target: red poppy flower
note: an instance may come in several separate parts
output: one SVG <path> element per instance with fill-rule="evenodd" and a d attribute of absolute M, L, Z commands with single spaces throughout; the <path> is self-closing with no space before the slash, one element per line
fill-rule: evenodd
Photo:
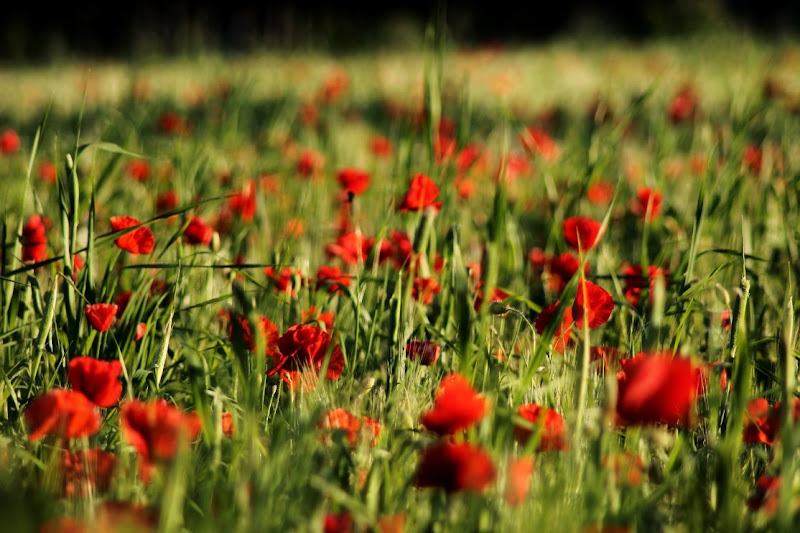
<path fill-rule="evenodd" d="M 525 149 L 532 155 L 541 155 L 542 158 L 550 162 L 557 160 L 559 158 L 561 151 L 557 144 L 547 132 L 540 128 L 534 127 L 529 127 L 524 133 L 520 135 L 520 141 Z"/>
<path fill-rule="evenodd" d="M 698 114 L 699 98 L 693 87 L 687 85 L 682 88 L 675 95 L 669 105 L 668 114 L 671 121 L 675 124 L 691 120 Z"/>
<path fill-rule="evenodd" d="M 36 397 L 28 406 L 25 412 L 25 419 L 30 431 L 29 437 L 31 441 L 36 441 L 46 435 L 50 435 L 64 439 L 87 437 L 95 434 L 100 429 L 101 418 L 93 403 L 80 392 L 63 389 L 53 389 L 48 392 Z"/>
<path fill-rule="evenodd" d="M 177 192 L 173 190 L 169 190 L 158 194 L 156 200 L 156 211 L 159 213 L 165 213 L 176 209 L 178 205 L 178 199 Z"/>
<path fill-rule="evenodd" d="M 671 426 L 689 426 L 692 420 L 692 411 L 697 397 L 704 386 L 704 375 L 701 368 L 688 359 L 667 353 L 639 353 L 634 358 L 621 360 L 622 370 L 617 374 L 618 396 L 616 409 L 619 421 L 624 424 L 638 425 L 665 424 Z"/>
<path fill-rule="evenodd" d="M 330 512 L 325 515 L 323 526 L 323 533 L 353 533 L 357 531 L 355 522 L 349 511 L 343 511 L 339 513 L 334 513 Z"/>
<path fill-rule="evenodd" d="M 413 299 L 426 305 L 431 303 L 435 294 L 441 293 L 441 287 L 437 281 L 433 278 L 415 277 L 411 291 L 411 295 Z"/>
<path fill-rule="evenodd" d="M 317 278 L 316 288 L 318 289 L 326 287 L 329 294 L 340 293 L 340 294 L 345 292 L 341 289 L 344 287 L 349 287 L 352 277 L 341 273 L 340 267 L 324 266 L 320 266 L 317 271 L 316 279 Z"/>
<path fill-rule="evenodd" d="M 209 225 L 199 216 L 194 215 L 183 234 L 185 242 L 191 245 L 210 245 L 214 232 L 213 228 Z"/>
<path fill-rule="evenodd" d="M 135 399 L 124 402 L 120 410 L 122 433 L 126 441 L 136 449 L 142 459 L 146 463 L 171 460 L 177 452 L 182 439 L 191 442 L 197 438 L 201 429 L 201 421 L 195 412 L 187 414 L 163 399 L 158 399 L 145 402 Z"/>
<path fill-rule="evenodd" d="M 323 312 L 322 313 L 313 305 L 306 309 L 301 311 L 301 322 L 306 323 L 312 321 L 321 323 L 325 325 L 327 331 L 331 331 L 333 327 L 333 323 L 335 315 L 333 311 Z"/>
<path fill-rule="evenodd" d="M 765 398 L 758 398 L 750 401 L 747 406 L 747 412 L 744 416 L 745 420 L 743 431 L 743 442 L 750 444 L 762 443 L 772 447 L 780 435 L 782 420 L 781 408 L 782 402 L 778 401 L 774 405 L 770 406 Z M 794 398 L 792 405 L 793 418 L 795 422 L 800 421 L 800 398 Z"/>
<path fill-rule="evenodd" d="M 255 215 L 256 209 L 256 186 L 254 180 L 249 180 L 242 189 L 240 193 L 227 199 L 227 205 L 232 212 L 238 214 L 242 222 L 246 223 L 252 221 Z"/>
<path fill-rule="evenodd" d="M 614 186 L 612 183 L 605 181 L 598 181 L 598 182 L 588 187 L 586 195 L 590 202 L 597 205 L 607 206 L 613 197 L 614 190 Z"/>
<path fill-rule="evenodd" d="M 390 140 L 384 136 L 376 136 L 371 139 L 370 144 L 370 148 L 373 154 L 385 158 L 390 156 L 393 150 L 392 144 Z"/>
<path fill-rule="evenodd" d="M 425 428 L 440 435 L 450 435 L 466 429 L 480 421 L 489 412 L 489 405 L 487 399 L 482 395 L 477 393 L 461 374 L 454 373 L 444 377 L 441 382 L 436 393 L 434 405 L 432 409 L 422 414 L 420 420 Z"/>
<path fill-rule="evenodd" d="M 47 237 L 46 233 L 48 225 L 47 219 L 38 214 L 34 214 L 28 219 L 23 227 L 21 240 L 22 248 L 22 261 L 38 263 L 47 259 Z"/>
<path fill-rule="evenodd" d="M 743 166 L 754 174 L 759 175 L 761 172 L 763 161 L 763 152 L 760 147 L 753 145 L 748 145 L 743 149 L 742 156 L 742 162 Z"/>
<path fill-rule="evenodd" d="M 354 195 L 363 194 L 368 188 L 370 181 L 370 175 L 368 172 L 354 168 L 346 168 L 338 171 L 336 178 L 343 190 Z"/>
<path fill-rule="evenodd" d="M 375 446 L 380 430 L 380 424 L 376 421 L 368 417 L 359 417 L 344 409 L 339 408 L 326 411 L 323 415 L 317 427 L 328 432 L 323 438 L 323 442 L 330 443 L 330 433 L 338 432 L 342 432 L 351 446 L 356 446 L 359 442 L 360 437 L 369 437 L 369 442 L 371 446 Z"/>
<path fill-rule="evenodd" d="M 570 339 L 571 328 L 574 321 L 571 307 L 563 310 L 561 323 L 553 333 L 552 348 L 558 352 L 563 353 Z M 558 307 L 561 301 L 557 301 L 543 308 L 534 322 L 535 331 L 540 335 L 543 335 L 554 318 Z"/>
<path fill-rule="evenodd" d="M 601 287 L 588 280 L 580 280 L 578 286 L 576 295 L 572 310 L 572 315 L 578 328 L 583 330 L 584 320 L 584 313 L 588 319 L 588 327 L 592 329 L 596 328 L 606 323 L 609 319 L 614 308 L 614 303 L 611 294 Z"/>
<path fill-rule="evenodd" d="M 484 151 L 483 147 L 477 144 L 469 144 L 460 150 L 456 158 L 456 170 L 460 173 L 465 173 L 480 161 L 485 159 Z"/>
<path fill-rule="evenodd" d="M 132 291 L 127 290 L 118 294 L 115 299 L 115 303 L 117 306 L 116 317 L 119 318 L 122 316 L 129 303 L 132 296 Z"/>
<path fill-rule="evenodd" d="M 5 129 L 0 136 L 0 154 L 7 155 L 13 154 L 19 150 L 21 143 L 18 134 L 12 129 Z"/>
<path fill-rule="evenodd" d="M 568 218 L 563 222 L 563 231 L 566 242 L 573 250 L 587 252 L 596 246 L 602 236 L 602 223 L 593 219 L 586 217 L 577 216 Z"/>
<path fill-rule="evenodd" d="M 130 162 L 127 167 L 127 174 L 139 182 L 145 182 L 151 176 L 151 169 L 149 163 L 143 159 L 135 159 Z"/>
<path fill-rule="evenodd" d="M 82 393 L 93 403 L 99 407 L 111 407 L 119 401 L 122 391 L 122 384 L 118 379 L 122 371 L 122 364 L 117 360 L 108 362 L 85 356 L 81 356 L 70 360 L 68 368 L 68 379 L 72 389 Z"/>
<path fill-rule="evenodd" d="M 226 412 L 221 413 L 221 429 L 223 434 L 228 438 L 232 438 L 235 431 L 235 428 L 232 415 L 231 413 L 226 411 Z"/>
<path fill-rule="evenodd" d="M 127 233 L 116 239 L 115 243 L 118 247 L 135 255 L 141 254 L 146 255 L 152 253 L 154 246 L 154 234 L 147 226 L 141 226 L 135 230 Z M 139 220 L 129 216 L 111 216 L 110 220 L 112 231 L 117 232 L 141 224 Z"/>
<path fill-rule="evenodd" d="M 301 153 L 296 165 L 296 170 L 299 175 L 306 177 L 312 177 L 320 171 L 324 164 L 324 157 L 321 153 L 311 150 L 306 150 Z"/>
<path fill-rule="evenodd" d="M 416 472 L 414 482 L 415 486 L 420 488 L 435 487 L 441 488 L 449 493 L 465 491 L 482 492 L 485 488 L 494 482 L 496 477 L 496 468 L 490 456 L 482 449 L 466 444 L 456 444 L 448 442 L 442 442 L 431 445 L 424 450 Z"/>
<path fill-rule="evenodd" d="M 290 296 L 294 296 L 299 285 L 303 285 L 303 274 L 287 266 L 282 268 L 280 272 L 276 272 L 273 266 L 264 267 L 264 272 L 273 283 L 277 292 L 281 293 L 285 293 Z"/>
<path fill-rule="evenodd" d="M 38 174 L 41 180 L 46 183 L 51 185 L 57 183 L 57 168 L 55 164 L 51 161 L 44 161 L 40 163 L 38 170 Z"/>
<path fill-rule="evenodd" d="M 297 324 L 290 327 L 278 340 L 279 353 L 274 358 L 274 364 L 267 374 L 271 376 L 280 372 L 281 377 L 291 386 L 289 380 L 291 376 L 285 376 L 285 372 L 305 372 L 310 371 L 316 374 L 320 373 L 327 360 L 326 378 L 332 380 L 339 378 L 343 370 L 345 363 L 344 357 L 340 347 L 333 340 L 331 334 L 315 325 Z"/>
<path fill-rule="evenodd" d="M 442 349 L 440 345 L 430 341 L 421 341 L 413 340 L 406 343 L 406 353 L 410 360 L 417 362 L 421 365 L 426 366 L 430 366 L 436 363 L 440 354 Z"/>
<path fill-rule="evenodd" d="M 328 244 L 325 249 L 326 256 L 331 259 L 339 256 L 345 264 L 350 264 L 355 265 L 362 261 L 366 260 L 374 244 L 374 239 L 364 236 L 359 232 L 352 232 L 339 235 L 335 243 Z"/>
<path fill-rule="evenodd" d="M 192 127 L 177 112 L 171 111 L 166 111 L 158 117 L 157 125 L 160 132 L 170 135 L 179 135 L 192 133 L 191 132 Z"/>
<path fill-rule="evenodd" d="M 639 265 L 632 266 L 628 265 L 623 268 L 624 285 L 623 292 L 629 303 L 634 307 L 638 307 L 642 289 L 648 289 L 650 303 L 652 304 L 654 295 L 655 284 L 657 279 L 661 278 L 666 285 L 669 276 L 667 270 L 651 265 L 648 266 L 648 281 L 642 275 L 642 267 Z"/>
<path fill-rule="evenodd" d="M 79 450 L 74 453 L 64 450 L 62 454 L 61 463 L 63 478 L 63 493 L 65 497 L 85 497 L 91 493 L 104 492 L 109 490 L 116 462 L 116 456 L 99 448 L 93 448 L 86 450 Z"/>
<path fill-rule="evenodd" d="M 520 405 L 516 413 L 529 424 L 515 423 L 513 428 L 515 440 L 523 445 L 527 443 L 530 438 L 539 435 L 537 451 L 542 452 L 564 450 L 568 448 L 564 432 L 564 419 L 559 413 L 552 409 L 543 407 L 534 403 Z"/>
<path fill-rule="evenodd" d="M 420 211 L 428 207 L 432 207 L 437 212 L 441 209 L 442 202 L 435 201 L 439 194 L 439 190 L 437 186 L 430 178 L 423 174 L 416 174 L 411 181 L 407 193 L 398 207 L 398 211 L 402 212 L 413 211 Z"/>
<path fill-rule="evenodd" d="M 85 313 L 92 327 L 99 332 L 104 332 L 110 328 L 115 318 L 118 308 L 116 304 L 95 303 L 97 304 L 87 304 L 85 307 Z"/>
<path fill-rule="evenodd" d="M 434 156 L 437 163 L 441 165 L 446 161 L 454 157 L 457 147 L 457 140 L 451 137 L 439 134 L 434 140 L 433 147 Z"/>
<path fill-rule="evenodd" d="M 747 501 L 748 508 L 753 511 L 756 511 L 763 508 L 768 515 L 772 515 L 778 510 L 780 503 L 779 497 L 782 480 L 780 476 L 772 476 L 764 474 L 759 477 L 757 481 L 754 493 Z"/>
<path fill-rule="evenodd" d="M 560 294 L 578 270 L 580 266 L 580 260 L 569 252 L 565 252 L 547 259 L 544 267 L 548 275 L 547 280 L 547 286 L 550 291 L 556 294 Z M 584 265 L 584 276 L 588 276 L 590 272 L 590 266 L 587 261 Z"/>
<path fill-rule="evenodd" d="M 631 205 L 631 212 L 644 220 L 648 221 L 657 218 L 660 212 L 662 197 L 661 193 L 653 189 L 647 187 L 643 187 L 638 189 L 636 197 Z"/>
<path fill-rule="evenodd" d="M 381 262 L 392 259 L 395 268 L 400 269 L 406 266 L 410 266 L 410 262 L 413 255 L 413 248 L 411 240 L 405 232 L 397 230 L 391 230 L 388 241 L 382 241 L 379 244 L 379 261 Z"/>
<path fill-rule="evenodd" d="M 534 462 L 532 457 L 524 457 L 510 460 L 509 462 L 504 495 L 506 502 L 510 505 L 517 505 L 523 503 L 527 496 L 530 486 L 530 482 L 534 469 Z"/>
<path fill-rule="evenodd" d="M 501 288 L 497 287 L 492 291 L 492 295 L 490 299 L 490 303 L 495 302 L 501 302 L 509 297 L 510 295 L 507 291 Z M 483 293 L 480 289 L 482 286 L 483 282 L 479 281 L 475 288 L 477 292 L 474 307 L 475 312 L 479 312 L 481 307 L 483 304 Z"/>
<path fill-rule="evenodd" d="M 238 313 L 231 313 L 227 329 L 228 337 L 231 342 L 235 343 L 240 342 L 251 352 L 255 352 L 256 348 L 256 339 L 252 332 L 250 323 L 246 317 Z M 265 355 L 269 357 L 273 357 L 278 354 L 278 328 L 274 323 L 265 317 L 259 315 L 257 325 L 265 344 Z"/>

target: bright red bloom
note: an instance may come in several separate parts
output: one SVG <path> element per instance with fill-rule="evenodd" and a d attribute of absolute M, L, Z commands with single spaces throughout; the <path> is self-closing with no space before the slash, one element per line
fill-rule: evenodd
<path fill-rule="evenodd" d="M 588 327 L 592 329 L 596 328 L 606 323 L 609 319 L 614 308 L 614 303 L 611 294 L 601 287 L 588 280 L 579 280 L 575 301 L 572 308 L 572 315 L 578 328 L 583 330 L 584 320 L 584 313 L 586 313 L 588 320 Z"/>
<path fill-rule="evenodd" d="M 374 242 L 373 238 L 363 236 L 360 232 L 351 232 L 338 235 L 335 243 L 328 244 L 325 248 L 326 257 L 331 258 L 340 257 L 345 264 L 350 264 L 355 265 L 362 261 L 366 260 L 373 246 Z"/>
<path fill-rule="evenodd" d="M 529 127 L 524 133 L 520 135 L 520 141 L 525 149 L 532 155 L 541 155 L 544 160 L 552 162 L 559 158 L 561 151 L 557 144 L 547 132 L 540 128 L 534 127 Z"/>
<path fill-rule="evenodd" d="M 748 145 L 743 149 L 742 158 L 742 162 L 743 166 L 754 174 L 759 175 L 761 172 L 763 161 L 763 152 L 760 147 L 753 145 Z"/>
<path fill-rule="evenodd" d="M 183 233 L 185 242 L 191 245 L 210 245 L 215 230 L 209 225 L 199 216 L 195 214 Z"/>
<path fill-rule="evenodd" d="M 516 422 L 513 427 L 514 437 L 518 443 L 525 445 L 531 437 L 535 437 L 538 432 L 539 438 L 537 449 L 540 452 L 564 450 L 568 448 L 565 436 L 563 416 L 551 408 L 546 408 L 534 403 L 520 405 L 516 413 L 529 424 L 523 425 Z"/>
<path fill-rule="evenodd" d="M 613 197 L 614 190 L 614 186 L 612 183 L 605 181 L 598 181 L 598 182 L 588 187 L 586 195 L 589 201 L 594 204 L 604 206 L 608 205 Z"/>
<path fill-rule="evenodd" d="M 749 444 L 762 443 L 772 447 L 779 437 L 782 425 L 781 402 L 779 401 L 770 407 L 765 398 L 757 398 L 748 403 L 743 432 L 743 442 Z M 792 403 L 793 418 L 795 422 L 800 421 L 800 398 L 793 398 Z"/>
<path fill-rule="evenodd" d="M 135 330 L 134 341 L 137 342 L 141 340 L 144 336 L 145 335 L 147 330 L 147 326 L 146 323 L 138 323 Z"/>
<path fill-rule="evenodd" d="M 99 332 L 104 332 L 110 328 L 115 318 L 118 308 L 116 304 L 95 303 L 97 304 L 89 304 L 85 305 L 85 313 L 93 329 Z"/>
<path fill-rule="evenodd" d="M 420 420 L 425 428 L 440 435 L 450 435 L 465 430 L 480 421 L 489 412 L 489 405 L 487 399 L 482 395 L 477 393 L 461 374 L 454 373 L 444 377 L 441 382 L 436 393 L 434 405 L 432 409 L 422 414 Z"/>
<path fill-rule="evenodd" d="M 46 234 L 48 223 L 47 219 L 38 214 L 34 214 L 28 219 L 23 227 L 21 240 L 22 248 L 22 261 L 38 263 L 47 259 L 47 236 Z"/>
<path fill-rule="evenodd" d="M 430 178 L 423 174 L 416 174 L 411 181 L 407 193 L 398 207 L 398 211 L 402 212 L 413 211 L 420 211 L 428 207 L 433 207 L 437 212 L 441 209 L 442 202 L 435 201 L 439 194 L 439 190 L 437 186 Z"/>
<path fill-rule="evenodd" d="M 693 87 L 687 85 L 682 88 L 673 98 L 669 106 L 668 113 L 669 117 L 673 124 L 688 121 L 692 119 L 697 115 L 699 106 L 699 98 Z"/>
<path fill-rule="evenodd" d="M 228 337 L 231 342 L 236 343 L 242 343 L 250 352 L 254 353 L 256 349 L 256 339 L 252 332 L 251 326 L 246 316 L 236 313 L 231 313 L 227 329 Z M 279 336 L 277 326 L 271 321 L 265 317 L 259 315 L 257 325 L 266 347 L 264 354 L 269 357 L 273 357 L 279 354 L 277 343 Z"/>
<path fill-rule="evenodd" d="M 358 445 L 360 437 L 369 437 L 369 442 L 372 447 L 377 443 L 377 439 L 380 432 L 380 424 L 376 421 L 368 417 L 359 417 L 344 409 L 340 408 L 325 411 L 317 427 L 327 431 L 328 433 L 343 432 L 348 442 L 352 446 Z M 330 443 L 330 435 L 324 435 L 323 442 Z"/>
<path fill-rule="evenodd" d="M 569 252 L 564 253 L 554 256 L 545 261 L 545 269 L 548 275 L 547 281 L 547 285 L 550 291 L 559 295 L 563 291 L 567 284 L 578 270 L 580 266 L 580 260 Z M 590 271 L 590 266 L 587 261 L 584 265 L 584 276 L 588 276 Z"/>
<path fill-rule="evenodd" d="M 439 487 L 450 493 L 465 491 L 481 492 L 488 486 L 494 482 L 496 477 L 496 468 L 490 456 L 482 449 L 466 444 L 454 444 L 446 441 L 431 445 L 423 451 L 421 459 L 416 471 L 414 483 L 418 488 Z"/>
<path fill-rule="evenodd" d="M 434 140 L 433 146 L 434 156 L 437 163 L 441 165 L 446 161 L 452 158 L 456 154 L 457 142 L 455 138 L 438 134 Z"/>
<path fill-rule="evenodd" d="M 705 378 L 702 368 L 696 365 L 689 359 L 666 353 L 639 353 L 634 358 L 621 360 L 622 370 L 617 374 L 618 396 L 616 411 L 621 424 L 638 425 L 665 424 L 671 426 L 687 426 L 691 424 L 695 401 L 705 384 Z"/>
<path fill-rule="evenodd" d="M 406 353 L 410 360 L 417 362 L 421 365 L 426 366 L 430 366 L 436 363 L 440 354 L 442 349 L 440 345 L 430 341 L 419 341 L 413 340 L 406 343 Z"/>
<path fill-rule="evenodd" d="M 65 389 L 53 389 L 48 392 L 36 397 L 28 406 L 25 412 L 25 419 L 30 431 L 29 437 L 31 441 L 36 441 L 46 435 L 50 435 L 64 439 L 87 437 L 93 435 L 100 429 L 101 421 L 100 415 L 92 402 L 79 392 Z"/>
<path fill-rule="evenodd" d="M 316 307 L 312 305 L 307 309 L 301 311 L 301 323 L 307 323 L 312 321 L 324 324 L 326 328 L 326 331 L 331 331 L 333 327 L 333 323 L 335 315 L 333 311 L 324 312 L 320 313 Z"/>
<path fill-rule="evenodd" d="M 147 181 L 151 174 L 151 169 L 149 163 L 143 159 L 135 159 L 130 162 L 127 167 L 127 174 L 139 182 L 143 182 Z"/>
<path fill-rule="evenodd" d="M 381 262 L 392 259 L 395 268 L 399 269 L 405 267 L 410 267 L 411 260 L 413 255 L 413 247 L 410 239 L 405 232 L 397 230 L 391 230 L 388 241 L 382 240 L 379 244 L 379 261 Z"/>
<path fill-rule="evenodd" d="M 122 384 L 118 379 L 122 371 L 122 366 L 119 360 L 107 362 L 86 356 L 81 356 L 70 360 L 68 367 L 68 379 L 72 389 L 82 393 L 93 403 L 99 407 L 111 407 L 119 401 L 122 391 Z"/>
<path fill-rule="evenodd" d="M 340 293 L 344 293 L 343 288 L 349 287 L 352 277 L 341 273 L 340 267 L 324 266 L 320 266 L 317 271 L 317 279 L 316 288 L 318 289 L 326 287 L 329 294 Z"/>
<path fill-rule="evenodd" d="M 115 303 L 117 306 L 116 317 L 119 318 L 122 316 L 129 303 L 132 296 L 132 291 L 127 290 L 118 294 L 115 299 Z"/>
<path fill-rule="evenodd" d="M 65 497 L 84 497 L 93 492 L 104 492 L 109 489 L 117 458 L 113 453 L 106 452 L 99 448 L 92 448 L 87 450 L 79 450 L 73 454 L 65 449 L 62 453 L 61 465 L 63 474 L 63 493 Z"/>
<path fill-rule="evenodd" d="M 385 158 L 391 155 L 393 149 L 392 144 L 390 140 L 384 136 L 374 136 L 370 142 L 370 148 L 373 154 Z"/>
<path fill-rule="evenodd" d="M 39 166 L 38 173 L 41 180 L 46 183 L 51 185 L 57 183 L 57 168 L 55 164 L 51 161 L 42 161 Z"/>
<path fill-rule="evenodd" d="M 13 154 L 19 150 L 21 143 L 18 134 L 12 129 L 5 129 L 0 136 L 0 154 L 7 155 Z"/>
<path fill-rule="evenodd" d="M 349 511 L 343 511 L 339 513 L 326 513 L 323 525 L 323 533 L 353 533 L 357 531 L 355 522 Z"/>
<path fill-rule="evenodd" d="M 291 376 L 285 373 L 299 372 L 301 373 L 310 371 L 318 375 L 327 361 L 326 378 L 332 380 L 339 378 L 343 370 L 345 363 L 344 356 L 340 348 L 334 341 L 330 333 L 314 325 L 298 324 L 290 327 L 278 340 L 279 353 L 274 358 L 274 364 L 267 374 L 271 376 L 280 373 L 281 377 L 290 385 Z"/>
<path fill-rule="evenodd" d="M 649 300 L 652 305 L 654 295 L 654 291 L 657 279 L 661 278 L 666 286 L 668 279 L 668 271 L 650 264 L 648 267 L 648 281 L 642 275 L 642 268 L 640 265 L 628 266 L 624 268 L 622 274 L 624 278 L 624 283 L 623 292 L 625 297 L 632 306 L 638 307 L 642 289 L 647 288 L 649 295 Z"/>
<path fill-rule="evenodd" d="M 294 296 L 296 293 L 297 285 L 301 285 L 303 282 L 303 276 L 301 272 L 293 270 L 290 266 L 283 267 L 280 272 L 276 272 L 273 266 L 264 267 L 264 271 L 268 278 L 271 279 L 275 286 L 275 290 L 280 293 L 285 293 L 290 296 Z M 294 280 L 296 275 L 299 279 L 299 281 Z"/>
<path fill-rule="evenodd" d="M 411 295 L 414 300 L 419 301 L 425 305 L 430 304 L 433 300 L 434 295 L 441 292 L 441 287 L 435 278 L 431 278 L 415 277 L 411 291 Z"/>
<path fill-rule="evenodd" d="M 509 461 L 504 497 L 506 501 L 509 505 L 517 505 L 523 503 L 527 496 L 530 486 L 530 482 L 534 469 L 534 462 L 532 457 L 524 457 L 523 458 L 513 459 Z"/>
<path fill-rule="evenodd" d="M 553 334 L 552 346 L 558 353 L 563 353 L 570 339 L 571 328 L 574 321 L 571 307 L 564 309 L 560 325 L 556 329 Z M 558 307 L 561 301 L 557 301 L 543 308 L 534 322 L 535 331 L 540 335 L 543 335 L 554 318 Z"/>
<path fill-rule="evenodd" d="M 661 193 L 653 189 L 647 187 L 643 187 L 638 189 L 636 197 L 631 205 L 631 212 L 644 220 L 648 221 L 657 218 L 660 212 L 662 200 Z"/>
<path fill-rule="evenodd" d="M 254 180 L 249 180 L 245 185 L 240 193 L 227 199 L 227 205 L 231 211 L 238 214 L 242 222 L 246 223 L 252 221 L 255 215 L 256 209 L 256 186 Z"/>
<path fill-rule="evenodd" d="M 343 190 L 354 195 L 363 194 L 368 188 L 370 181 L 370 175 L 368 172 L 354 168 L 346 168 L 338 171 L 336 178 Z"/>
<path fill-rule="evenodd" d="M 147 255 L 153 252 L 154 246 L 154 235 L 150 228 L 141 225 L 140 227 L 123 235 L 115 240 L 115 244 L 120 248 L 136 255 L 142 254 Z M 117 232 L 141 224 L 139 220 L 129 216 L 111 216 L 110 220 L 112 231 Z"/>
<path fill-rule="evenodd" d="M 596 246 L 602 236 L 602 223 L 593 219 L 586 217 L 577 216 L 568 218 L 563 222 L 563 231 L 566 242 L 573 250 L 587 252 Z"/>
<path fill-rule="evenodd" d="M 501 302 L 509 297 L 510 295 L 507 291 L 501 288 L 497 287 L 492 291 L 492 295 L 490 299 L 490 303 L 495 302 Z M 475 312 L 479 312 L 481 307 L 483 304 L 483 293 L 480 289 L 482 286 L 483 282 L 479 281 L 476 285 L 476 290 L 477 292 L 474 307 Z"/>
<path fill-rule="evenodd" d="M 226 412 L 221 413 L 221 429 L 223 434 L 228 438 L 232 438 L 235 431 L 235 428 L 232 415 L 230 412 L 224 411 Z"/>
<path fill-rule="evenodd" d="M 201 421 L 196 412 L 185 413 L 163 399 L 157 399 L 145 402 L 138 400 L 132 400 L 124 402 L 120 410 L 122 433 L 126 441 L 135 447 L 143 461 L 148 464 L 154 462 L 171 460 L 176 454 L 182 439 L 192 443 L 198 436 L 201 429 Z"/>

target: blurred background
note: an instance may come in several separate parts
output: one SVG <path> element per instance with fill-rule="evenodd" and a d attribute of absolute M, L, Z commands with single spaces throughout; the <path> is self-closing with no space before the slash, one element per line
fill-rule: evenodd
<path fill-rule="evenodd" d="M 68 58 L 127 59 L 151 55 L 190 54 L 208 49 L 232 54 L 262 49 L 304 50 L 320 49 L 333 53 L 350 53 L 377 47 L 420 47 L 425 26 L 439 15 L 453 40 L 463 45 L 521 44 L 568 36 L 623 38 L 635 40 L 727 29 L 746 30 L 772 39 L 800 34 L 800 3 L 796 0 L 699 0 L 623 2 L 619 0 L 591 1 L 512 2 L 507 0 L 463 2 L 370 2 L 342 0 L 334 2 L 287 1 L 245 2 L 239 0 L 217 1 L 169 0 L 111 4 L 88 0 L 79 3 L 63 2 L 46 5 L 18 0 L 5 2 L 0 9 L 0 61 L 7 63 L 53 62 Z"/>

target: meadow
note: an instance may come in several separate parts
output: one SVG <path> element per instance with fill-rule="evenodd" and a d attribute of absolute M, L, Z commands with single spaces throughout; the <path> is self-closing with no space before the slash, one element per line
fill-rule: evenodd
<path fill-rule="evenodd" d="M 135 63 L 75 61 L 0 69 L 0 176 L 3 186 L 0 285 L 0 530 L 49 532 L 208 531 L 536 531 L 571 532 L 796 531 L 800 526 L 800 410 L 797 342 L 800 196 L 800 43 L 733 33 L 646 42 L 564 39 L 536 46 L 459 46 L 431 29 L 416 47 L 343 54 L 306 51 L 143 59 Z"/>

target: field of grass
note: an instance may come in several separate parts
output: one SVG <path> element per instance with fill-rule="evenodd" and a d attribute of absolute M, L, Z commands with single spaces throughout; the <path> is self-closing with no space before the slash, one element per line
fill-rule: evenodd
<path fill-rule="evenodd" d="M 800 41 L 765 42 L 734 33 L 645 43 L 563 40 L 531 48 L 460 48 L 431 32 L 415 51 L 378 50 L 340 57 L 317 52 L 143 60 L 140 64 L 82 63 L 0 69 L 0 177 L 3 187 L 0 285 L 0 531 L 607 531 L 797 531 L 800 526 L 800 410 L 796 321 L 800 264 Z"/>

